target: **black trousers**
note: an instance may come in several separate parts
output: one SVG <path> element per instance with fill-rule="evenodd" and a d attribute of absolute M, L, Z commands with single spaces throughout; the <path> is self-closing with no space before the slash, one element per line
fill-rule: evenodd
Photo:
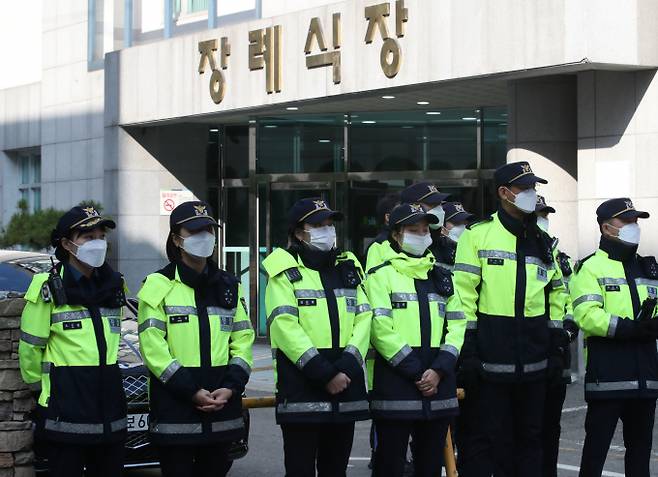
<path fill-rule="evenodd" d="M 283 439 L 286 477 L 315 477 L 317 468 L 318 477 L 345 477 L 353 442 L 355 424 L 351 423 L 329 424 L 281 424 Z"/>
<path fill-rule="evenodd" d="M 464 463 L 463 477 L 489 477 L 493 475 L 526 476 L 536 477 L 542 473 L 539 467 L 542 461 L 542 426 L 546 393 L 546 381 L 526 383 L 497 383 L 482 381 L 477 398 L 476 411 L 478 425 L 467 440 L 468 456 Z M 511 462 L 504 461 L 507 455 Z M 507 449 L 511 444 L 513 452 Z"/>
<path fill-rule="evenodd" d="M 414 477 L 436 477 L 441 475 L 442 458 L 449 421 L 449 419 L 442 419 L 426 421 L 385 420 L 379 418 L 376 423 L 378 442 L 373 470 L 373 477 L 402 477 L 404 473 L 408 443 L 411 435 L 413 437 L 414 457 Z"/>
<path fill-rule="evenodd" d="M 557 468 L 559 449 L 559 443 L 561 432 L 561 421 L 563 405 L 566 397 L 567 385 L 565 384 L 548 385 L 544 410 L 543 431 L 543 477 L 557 477 Z"/>
<path fill-rule="evenodd" d="M 163 477 L 204 477 L 208 476 L 219 477 L 224 477 L 228 472 L 233 462 L 228 459 L 229 443 L 219 443 L 205 446 L 185 445 L 159 446 L 157 447 L 160 462 L 161 472 Z"/>
<path fill-rule="evenodd" d="M 468 443 L 475 430 L 479 424 L 477 418 L 477 401 L 475 392 L 469 400 L 468 396 L 471 395 L 467 393 L 467 398 L 459 402 L 460 414 L 456 417 L 453 429 L 454 441 L 457 452 L 457 469 L 459 474 L 464 473 L 465 464 L 470 458 L 469 454 Z"/>
<path fill-rule="evenodd" d="M 581 463 L 580 477 L 600 477 L 602 472 L 609 448 L 618 420 L 621 419 L 623 426 L 623 439 L 626 450 L 625 457 L 625 477 L 650 477 L 649 465 L 652 445 L 652 435 L 655 416 L 656 399 L 611 399 L 609 400 L 589 400 L 585 423 L 586 434 Z"/>
<path fill-rule="evenodd" d="M 117 477 L 122 475 L 124 460 L 124 442 L 106 444 L 90 445 L 68 444 L 48 441 L 44 443 L 44 447 L 47 451 L 49 472 L 50 477 L 80 477 L 84 475 L 88 477 Z"/>

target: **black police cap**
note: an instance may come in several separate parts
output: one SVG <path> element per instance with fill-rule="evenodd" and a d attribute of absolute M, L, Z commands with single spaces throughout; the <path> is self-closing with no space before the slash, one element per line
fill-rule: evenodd
<path fill-rule="evenodd" d="M 536 213 L 545 212 L 551 213 L 555 213 L 557 211 L 552 207 L 548 205 L 547 205 L 546 201 L 544 197 L 540 195 L 537 195 L 537 200 L 535 210 Z"/>
<path fill-rule="evenodd" d="M 535 175 L 529 163 L 525 161 L 517 162 L 505 164 L 497 168 L 494 173 L 494 180 L 497 187 L 506 185 L 527 186 L 531 186 L 537 183 L 547 184 L 546 180 Z"/>
<path fill-rule="evenodd" d="M 442 207 L 445 212 L 445 220 L 446 222 L 450 221 L 455 223 L 468 221 L 474 218 L 475 215 L 465 210 L 463 206 L 460 202 L 445 202 Z"/>
<path fill-rule="evenodd" d="M 426 220 L 428 223 L 435 224 L 439 222 L 438 217 L 433 214 L 426 213 L 420 204 L 416 203 L 404 203 L 395 207 L 391 213 L 389 220 L 389 225 L 393 227 L 401 225 L 407 225 L 414 224 L 422 220 Z"/>
<path fill-rule="evenodd" d="M 596 210 L 597 217 L 597 221 L 601 223 L 606 220 L 613 218 L 627 219 L 634 218 L 649 218 L 649 212 L 641 211 L 636 210 L 632 201 L 628 198 L 615 198 L 604 201 Z"/>
<path fill-rule="evenodd" d="M 73 230 L 81 230 L 85 231 L 92 230 L 99 227 L 106 227 L 113 230 L 117 225 L 113 220 L 101 216 L 99 212 L 92 206 L 75 206 L 60 217 L 55 228 L 51 234 L 51 244 L 55 247 L 57 247 L 62 238 L 68 237 Z"/>
<path fill-rule="evenodd" d="M 289 221 L 289 225 L 293 227 L 300 223 L 320 224 L 325 220 L 329 218 L 336 220 L 342 220 L 344 215 L 340 212 L 332 210 L 324 199 L 317 197 L 312 198 L 304 198 L 297 201 L 289 211 L 288 215 Z"/>
<path fill-rule="evenodd" d="M 439 192 L 437 188 L 434 184 L 427 182 L 421 182 L 419 183 L 413 184 L 404 189 L 401 193 L 400 199 L 402 203 L 425 203 L 431 205 L 439 205 L 450 197 L 450 194 Z"/>
<path fill-rule="evenodd" d="M 177 227 L 183 227 L 191 232 L 194 232 L 210 226 L 215 227 L 219 226 L 213 216 L 212 208 L 206 202 L 200 201 L 189 201 L 180 204 L 171 212 L 170 219 L 170 229 Z"/>

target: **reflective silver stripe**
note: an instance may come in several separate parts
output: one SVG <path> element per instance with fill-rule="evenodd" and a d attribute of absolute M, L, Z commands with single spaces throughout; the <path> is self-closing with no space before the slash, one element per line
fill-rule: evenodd
<path fill-rule="evenodd" d="M 483 361 L 482 366 L 483 370 L 492 373 L 515 373 L 516 369 L 515 365 L 511 364 L 507 364 L 485 363 Z"/>
<path fill-rule="evenodd" d="M 526 364 L 523 365 L 523 372 L 526 373 L 535 372 L 547 369 L 548 365 L 548 360 L 546 359 L 539 362 Z"/>
<path fill-rule="evenodd" d="M 636 278 L 635 281 L 636 285 L 644 285 L 649 286 L 658 287 L 658 280 L 654 280 L 645 278 Z"/>
<path fill-rule="evenodd" d="M 52 366 L 52 363 L 50 362 L 42 362 L 41 366 L 41 370 L 42 374 L 49 374 Z"/>
<path fill-rule="evenodd" d="M 417 411 L 422 410 L 423 406 L 422 401 L 416 400 L 373 400 L 371 403 L 371 409 L 375 410 L 386 411 Z"/>
<path fill-rule="evenodd" d="M 121 317 L 122 315 L 122 309 L 121 307 L 117 308 L 105 308 L 101 307 L 99 310 L 100 314 L 105 317 Z"/>
<path fill-rule="evenodd" d="M 586 294 L 588 295 L 583 295 L 577 298 L 577 299 L 573 301 L 573 307 L 575 308 L 579 305 L 585 302 L 589 302 L 594 301 L 603 304 L 603 299 L 602 295 L 598 294 Z"/>
<path fill-rule="evenodd" d="M 594 382 L 586 383 L 585 390 L 589 392 L 605 392 L 614 391 L 635 390 L 639 389 L 639 381 L 619 381 L 615 382 Z"/>
<path fill-rule="evenodd" d="M 297 289 L 299 290 L 294 290 L 294 294 L 296 298 L 300 298 L 304 299 L 309 298 L 325 298 L 325 291 L 323 290 Z"/>
<path fill-rule="evenodd" d="M 232 420 L 212 422 L 211 427 L 211 432 L 222 432 L 231 430 L 242 429 L 244 426 L 244 420 L 241 418 L 237 418 Z"/>
<path fill-rule="evenodd" d="M 658 381 L 647 380 L 646 383 L 646 388 L 649 389 L 654 390 L 658 390 Z"/>
<path fill-rule="evenodd" d="M 373 311 L 373 315 L 374 317 L 383 316 L 392 317 L 392 310 L 388 308 L 375 308 Z"/>
<path fill-rule="evenodd" d="M 161 320 L 154 318 L 148 318 L 138 326 L 138 333 L 142 333 L 149 328 L 156 328 L 162 331 L 166 332 L 167 328 L 166 323 Z"/>
<path fill-rule="evenodd" d="M 278 404 L 277 408 L 277 412 L 282 413 L 303 413 L 326 412 L 332 412 L 332 406 L 331 402 L 295 402 L 293 403 L 284 403 Z"/>
<path fill-rule="evenodd" d="M 289 314 L 297 317 L 299 316 L 299 312 L 297 308 L 293 306 L 288 306 L 285 305 L 274 308 L 270 314 L 267 320 L 268 327 L 276 317 L 285 314 Z"/>
<path fill-rule="evenodd" d="M 433 411 L 449 409 L 458 408 L 459 404 L 457 398 L 448 398 L 450 399 L 436 400 L 430 402 L 430 409 Z"/>
<path fill-rule="evenodd" d="M 430 302 L 434 302 L 445 303 L 445 299 L 440 295 L 435 293 L 428 293 L 427 296 L 428 301 Z"/>
<path fill-rule="evenodd" d="M 240 331 L 253 329 L 250 320 L 246 319 L 248 320 L 237 321 L 239 322 L 233 322 L 232 332 Z"/>
<path fill-rule="evenodd" d="M 437 262 L 436 261 L 435 266 L 441 267 L 450 271 L 453 271 L 454 267 L 454 265 L 450 265 L 445 263 L 439 262 Z"/>
<path fill-rule="evenodd" d="M 391 302 L 401 302 L 418 301 L 418 297 L 416 293 L 393 292 L 390 295 Z"/>
<path fill-rule="evenodd" d="M 457 358 L 459 355 L 459 351 L 455 346 L 448 344 L 444 344 L 440 346 L 440 350 L 443 351 L 447 352 L 451 354 Z"/>
<path fill-rule="evenodd" d="M 456 263 L 454 267 L 454 272 L 465 272 L 480 276 L 481 276 L 481 267 L 473 265 L 462 263 Z"/>
<path fill-rule="evenodd" d="M 26 332 L 22 331 L 20 336 L 20 340 L 26 343 L 36 346 L 46 346 L 47 342 L 48 342 L 48 338 L 44 338 L 33 335 Z"/>
<path fill-rule="evenodd" d="M 355 312 L 356 314 L 360 314 L 362 313 L 371 311 L 371 306 L 368 304 L 360 304 L 356 306 Z"/>
<path fill-rule="evenodd" d="M 564 281 L 563 283 L 562 279 L 556 279 L 551 281 L 551 286 L 554 288 L 564 286 Z"/>
<path fill-rule="evenodd" d="M 468 321 L 467 324 L 466 329 L 469 330 L 476 330 L 478 326 L 477 325 L 477 321 Z"/>
<path fill-rule="evenodd" d="M 165 306 L 164 309 L 165 313 L 169 315 L 197 315 L 197 311 L 196 307 L 190 306 Z"/>
<path fill-rule="evenodd" d="M 628 281 L 624 278 L 617 278 L 601 277 L 603 278 L 598 278 L 597 281 L 599 285 L 626 285 Z"/>
<path fill-rule="evenodd" d="M 308 362 L 313 358 L 319 354 L 318 350 L 315 348 L 310 348 L 302 354 L 298 360 L 297 359 L 296 365 L 299 369 L 303 369 Z"/>
<path fill-rule="evenodd" d="M 513 252 L 504 251 L 500 250 L 478 250 L 478 258 L 496 258 L 503 259 L 516 260 L 516 254 Z M 530 256 L 526 258 L 531 258 Z"/>
<path fill-rule="evenodd" d="M 180 363 L 178 361 L 174 360 L 167 367 L 162 373 L 159 378 L 161 382 L 166 383 L 181 367 Z"/>
<path fill-rule="evenodd" d="M 339 406 L 338 411 L 341 413 L 345 413 L 361 411 L 369 411 L 369 402 L 365 400 L 360 401 L 340 402 L 338 406 Z"/>
<path fill-rule="evenodd" d="M 378 353 L 377 352 L 375 349 L 371 348 L 367 350 L 366 358 L 367 360 L 376 358 Z"/>
<path fill-rule="evenodd" d="M 45 428 L 50 431 L 77 434 L 103 434 L 104 430 L 104 426 L 102 423 L 96 424 L 78 423 L 74 423 L 63 421 L 58 421 L 50 419 L 45 419 Z M 127 421 L 126 417 L 121 419 L 117 420 L 110 423 L 110 429 L 112 433 L 127 428 Z"/>
<path fill-rule="evenodd" d="M 546 269 L 549 270 L 553 269 L 554 267 L 552 263 L 548 263 L 544 262 L 541 258 L 535 257 L 529 256 L 531 257 L 525 257 L 525 263 L 528 264 L 533 264 Z"/>
<path fill-rule="evenodd" d="M 235 365 L 240 367 L 241 368 L 249 375 L 251 374 L 251 368 L 249 364 L 243 359 L 239 357 L 233 357 L 228 363 L 229 367 L 231 365 Z"/>
<path fill-rule="evenodd" d="M 356 346 L 352 345 L 347 345 L 344 350 L 344 352 L 345 352 L 352 355 L 356 358 L 360 365 L 364 364 L 363 363 L 363 358 L 360 351 L 359 350 Z"/>
<path fill-rule="evenodd" d="M 202 434 L 202 423 L 187 423 L 183 424 L 161 423 L 157 423 L 155 424 L 151 423 L 150 428 L 150 432 L 158 434 Z"/>
<path fill-rule="evenodd" d="M 611 338 L 615 336 L 618 323 L 620 318 L 618 316 L 612 315 L 611 315 L 609 324 L 607 332 L 607 337 Z"/>
<path fill-rule="evenodd" d="M 395 367 L 395 366 L 399 365 L 401 361 L 405 359 L 406 357 L 412 353 L 412 349 L 408 345 L 404 345 L 389 361 L 390 364 Z"/>
<path fill-rule="evenodd" d="M 347 297 L 356 298 L 357 296 L 357 290 L 355 289 L 346 288 L 342 288 L 340 289 L 334 289 L 334 294 L 336 298 L 341 297 Z"/>
<path fill-rule="evenodd" d="M 449 320 L 458 320 L 465 319 L 465 314 L 461 311 L 451 311 L 446 313 L 446 319 Z"/>
<path fill-rule="evenodd" d="M 91 317 L 88 310 L 80 310 L 76 311 L 72 311 L 53 313 L 51 316 L 51 323 L 58 323 L 68 321 L 75 321 L 85 319 L 87 319 Z"/>
<path fill-rule="evenodd" d="M 209 315 L 229 316 L 231 317 L 235 316 L 236 312 L 236 308 L 230 309 L 219 307 L 210 306 L 206 308 L 208 316 Z"/>
<path fill-rule="evenodd" d="M 559 320 L 548 320 L 547 322 L 548 328 L 557 329 L 563 328 L 563 321 Z"/>

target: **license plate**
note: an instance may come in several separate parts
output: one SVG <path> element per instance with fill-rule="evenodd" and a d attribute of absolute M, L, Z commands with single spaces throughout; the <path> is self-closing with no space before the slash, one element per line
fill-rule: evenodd
<path fill-rule="evenodd" d="M 142 413 L 138 414 L 129 414 L 127 417 L 127 428 L 128 432 L 132 432 L 147 431 L 148 429 L 149 415 L 146 413 Z"/>

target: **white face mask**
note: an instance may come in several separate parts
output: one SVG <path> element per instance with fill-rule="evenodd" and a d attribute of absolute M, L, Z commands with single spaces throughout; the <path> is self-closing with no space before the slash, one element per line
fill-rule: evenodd
<path fill-rule="evenodd" d="M 81 245 L 74 244 L 77 246 L 77 251 L 74 256 L 80 261 L 92 267 L 97 268 L 103 265 L 105 261 L 107 249 L 107 241 L 103 239 L 95 239 L 86 242 Z"/>
<path fill-rule="evenodd" d="M 215 235 L 207 231 L 203 231 L 193 235 L 183 238 L 182 248 L 190 255 L 200 258 L 206 258 L 211 256 L 214 250 L 215 244 Z"/>
<path fill-rule="evenodd" d="M 306 230 L 310 236 L 310 241 L 306 243 L 312 248 L 322 251 L 329 251 L 335 247 L 336 239 L 336 235 L 335 226 L 331 225 L 323 226 Z"/>
<path fill-rule="evenodd" d="M 537 224 L 541 230 L 542 229 L 544 232 L 548 233 L 549 229 L 549 219 L 546 217 L 537 216 Z"/>
<path fill-rule="evenodd" d="M 524 190 L 517 194 L 514 194 L 510 189 L 506 189 L 515 197 L 514 201 L 508 201 L 514 205 L 520 210 L 526 214 L 533 213 L 535 210 L 537 199 L 537 193 L 535 189 L 530 189 Z"/>
<path fill-rule="evenodd" d="M 639 224 L 635 223 L 631 223 L 625 225 L 620 228 L 608 224 L 609 226 L 618 230 L 617 238 L 625 243 L 635 245 L 639 244 L 640 238 L 640 228 Z"/>
<path fill-rule="evenodd" d="M 429 227 L 433 230 L 437 230 L 441 228 L 444 224 L 445 212 L 442 206 L 438 205 L 426 213 L 436 216 L 439 220 L 437 224 L 429 224 Z"/>
<path fill-rule="evenodd" d="M 448 238 L 457 243 L 460 237 L 463 233 L 465 231 L 466 227 L 463 223 L 462 225 L 455 226 L 451 228 L 448 232 Z"/>
<path fill-rule="evenodd" d="M 405 252 L 415 256 L 422 256 L 430 245 L 432 244 L 432 239 L 430 233 L 422 235 L 404 232 L 402 241 L 401 248 Z"/>

